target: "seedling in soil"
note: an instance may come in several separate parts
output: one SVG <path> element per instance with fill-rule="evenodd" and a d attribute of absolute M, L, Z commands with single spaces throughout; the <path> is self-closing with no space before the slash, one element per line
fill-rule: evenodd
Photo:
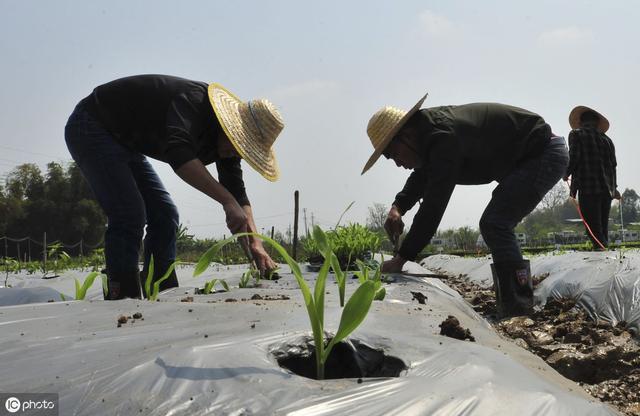
<path fill-rule="evenodd" d="M 215 287 L 216 283 L 220 282 L 225 291 L 229 293 L 230 289 L 227 283 L 224 279 L 213 279 L 210 281 L 206 282 L 203 289 L 201 289 L 200 293 L 206 295 L 210 294 L 213 290 Z"/>
<path fill-rule="evenodd" d="M 259 270 L 252 268 L 250 268 L 250 269 L 244 272 L 241 277 L 239 283 L 239 288 L 247 288 L 251 287 L 249 283 L 252 278 L 256 279 L 255 280 L 253 287 L 258 287 L 260 278 L 260 274 Z"/>
<path fill-rule="evenodd" d="M 152 284 L 154 273 L 154 260 L 153 255 L 151 255 L 147 277 L 145 283 L 145 292 L 147 295 L 147 299 L 151 301 L 156 301 L 160 290 L 160 284 L 164 281 L 169 278 L 171 274 L 179 263 L 179 261 L 174 261 L 168 268 L 164 275 L 159 279 Z"/>
<path fill-rule="evenodd" d="M 251 236 L 258 237 L 273 247 L 289 265 L 302 293 L 312 329 L 316 353 L 317 379 L 324 379 L 324 366 L 334 346 L 351 334 L 363 321 L 368 313 L 376 292 L 375 283 L 370 280 L 363 282 L 351 296 L 343 308 L 338 330 L 325 347 L 324 326 L 324 301 L 326 280 L 329 270 L 338 260 L 330 249 L 325 249 L 325 259 L 316 280 L 314 292 L 312 293 L 303 276 L 299 265 L 286 251 L 282 246 L 275 241 L 263 235 L 251 233 L 241 233 L 215 244 L 201 257 L 195 268 L 194 276 L 197 276 L 206 270 L 212 260 L 223 246 L 242 236 Z M 313 231 L 315 240 L 326 243 L 326 234 L 316 225 Z M 341 270 L 338 263 L 337 270 Z"/>

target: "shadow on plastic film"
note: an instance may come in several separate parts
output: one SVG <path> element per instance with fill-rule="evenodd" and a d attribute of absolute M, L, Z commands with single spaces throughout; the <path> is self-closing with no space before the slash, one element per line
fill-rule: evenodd
<path fill-rule="evenodd" d="M 161 358 L 157 358 L 154 363 L 164 369 L 165 376 L 169 378 L 180 379 L 186 379 L 195 381 L 208 380 L 220 380 L 234 378 L 241 375 L 258 374 L 270 374 L 279 376 L 287 380 L 291 375 L 278 370 L 253 367 L 231 367 L 209 368 L 203 368 L 182 366 L 182 367 L 167 365 Z"/>

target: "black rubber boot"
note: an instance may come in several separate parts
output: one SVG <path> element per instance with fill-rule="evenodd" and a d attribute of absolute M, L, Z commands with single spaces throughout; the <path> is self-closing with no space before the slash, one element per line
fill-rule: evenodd
<path fill-rule="evenodd" d="M 176 273 L 174 269 L 171 273 L 167 279 L 160 283 L 159 288 L 159 292 L 175 287 L 179 287 L 179 285 Z M 148 275 L 148 270 L 144 269 L 141 275 L 141 282 L 143 297 L 148 298 L 147 294 L 145 289 L 146 279 Z M 165 270 L 161 273 L 159 271 L 155 270 L 152 282 L 151 283 L 152 286 L 158 280 L 164 276 Z M 153 288 L 150 289 L 153 290 Z"/>
<path fill-rule="evenodd" d="M 104 295 L 104 300 L 118 300 L 128 298 L 140 299 L 141 295 L 139 279 L 139 273 L 137 270 L 129 273 L 123 273 L 116 275 L 107 271 L 107 291 Z"/>
<path fill-rule="evenodd" d="M 494 282 L 494 290 L 496 294 L 496 304 L 498 311 L 500 317 L 506 317 L 528 315 L 533 312 L 533 284 L 531 276 L 529 260 L 522 260 L 522 261 L 491 264 L 491 268 Z"/>

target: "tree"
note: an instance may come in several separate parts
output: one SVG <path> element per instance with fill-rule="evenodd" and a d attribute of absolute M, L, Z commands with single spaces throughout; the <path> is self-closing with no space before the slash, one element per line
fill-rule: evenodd
<path fill-rule="evenodd" d="M 539 205 L 540 209 L 553 211 L 557 210 L 564 205 L 569 197 L 569 193 L 568 188 L 563 181 L 559 181 L 542 199 Z"/>
<path fill-rule="evenodd" d="M 627 188 L 622 194 L 623 199 L 621 205 L 624 224 L 627 224 L 633 222 L 637 222 L 640 218 L 640 198 L 634 189 Z"/>
<path fill-rule="evenodd" d="M 385 224 L 388 212 L 386 205 L 379 203 L 374 203 L 373 206 L 368 208 L 369 214 L 367 220 L 367 226 L 371 231 L 378 232 L 384 232 L 384 224 Z"/>

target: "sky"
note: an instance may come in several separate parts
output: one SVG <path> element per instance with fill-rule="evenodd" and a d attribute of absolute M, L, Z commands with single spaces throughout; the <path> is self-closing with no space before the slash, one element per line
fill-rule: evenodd
<path fill-rule="evenodd" d="M 48 161 L 71 162 L 64 140 L 64 126 L 76 103 L 98 85 L 124 76 L 153 73 L 173 75 L 206 82 L 219 82 L 244 100 L 266 97 L 276 105 L 285 120 L 285 128 L 274 147 L 282 173 L 280 181 L 271 184 L 244 163 L 244 177 L 259 231 L 275 228 L 284 232 L 293 222 L 293 190 L 300 190 L 300 207 L 306 209 L 307 221 L 331 228 L 346 207 L 356 201 L 342 221 L 364 223 L 373 203 L 391 204 L 410 172 L 383 158 L 366 175 L 359 175 L 373 148 L 365 132 L 369 118 L 381 107 L 390 105 L 407 110 L 426 92 L 430 92 L 424 107 L 481 102 L 499 102 L 525 108 L 543 116 L 557 135 L 569 135 L 568 114 L 575 105 L 593 106 L 611 121 L 609 133 L 617 148 L 619 187 L 640 190 L 640 148 L 633 113 L 640 91 L 637 76 L 640 72 L 640 2 L 628 1 L 444 1 L 188 1 L 0 0 L 0 180 L 20 163 L 36 163 L 44 170 Z M 195 236 L 217 238 L 228 233 L 220 205 L 188 186 L 164 162 L 152 162 L 179 209 L 182 221 Z M 484 186 L 457 186 L 439 228 L 476 227 L 496 183 Z M 405 216 L 409 225 L 416 208 Z"/>

